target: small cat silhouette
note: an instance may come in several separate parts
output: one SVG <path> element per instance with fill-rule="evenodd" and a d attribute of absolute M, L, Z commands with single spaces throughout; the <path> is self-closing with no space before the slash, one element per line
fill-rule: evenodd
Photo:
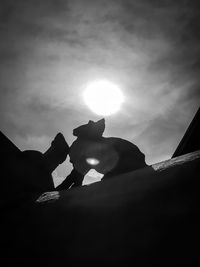
<path fill-rule="evenodd" d="M 102 136 L 105 129 L 105 119 L 101 119 L 96 122 L 90 120 L 87 124 L 82 125 L 73 130 L 73 135 L 77 137 L 77 138 L 72 144 L 69 151 L 70 162 L 73 164 L 73 169 L 70 175 L 59 185 L 57 189 L 60 190 L 68 188 L 72 185 L 72 187 L 80 186 L 85 176 L 90 169 L 94 169 L 98 172 L 104 175 L 102 179 L 107 179 L 120 174 L 136 170 L 148 166 L 145 162 L 145 156 L 140 150 L 137 146 L 130 142 L 121 138 L 115 137 L 104 137 Z"/>
<path fill-rule="evenodd" d="M 90 120 L 87 124 L 82 125 L 73 130 L 73 135 L 77 137 L 70 148 L 69 154 L 70 160 L 74 166 L 76 170 L 84 175 L 92 168 L 104 175 L 103 179 L 106 179 L 115 175 L 135 170 L 147 166 L 145 162 L 145 155 L 141 152 L 137 146 L 130 142 L 124 139 L 116 137 L 104 137 L 102 136 L 105 129 L 105 119 L 101 119 L 96 122 Z"/>

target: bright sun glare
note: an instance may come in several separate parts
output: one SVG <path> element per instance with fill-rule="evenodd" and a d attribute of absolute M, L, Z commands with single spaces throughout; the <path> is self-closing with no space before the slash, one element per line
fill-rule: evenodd
<path fill-rule="evenodd" d="M 103 115 L 106 116 L 111 115 L 115 113 L 119 110 L 124 99 L 123 95 L 121 91 L 118 86 L 111 82 L 104 80 L 100 80 L 102 81 L 95 81 L 88 84 L 83 94 L 84 100 L 88 107 L 95 113 L 99 115 Z"/>

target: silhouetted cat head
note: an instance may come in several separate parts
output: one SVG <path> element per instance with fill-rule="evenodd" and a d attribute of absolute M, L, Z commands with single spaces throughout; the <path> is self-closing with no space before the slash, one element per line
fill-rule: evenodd
<path fill-rule="evenodd" d="M 96 139 L 102 137 L 102 135 L 105 129 L 105 120 L 104 118 L 96 122 L 89 120 L 90 121 L 86 124 L 82 125 L 78 127 L 73 130 L 73 135 L 78 137 L 83 138 Z"/>

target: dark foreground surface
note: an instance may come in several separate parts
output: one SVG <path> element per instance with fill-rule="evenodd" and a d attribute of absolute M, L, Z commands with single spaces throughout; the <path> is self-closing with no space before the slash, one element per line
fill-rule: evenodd
<path fill-rule="evenodd" d="M 196 152 L 162 163 L 104 181 L 74 189 L 58 192 L 60 198 L 51 202 L 35 202 L 38 196 L 31 196 L 23 203 L 3 209 L 1 223 L 1 262 L 4 262 L 2 266 L 13 266 L 17 264 L 29 266 L 73 266 L 77 263 L 99 265 L 118 265 L 125 266 L 126 263 L 137 264 L 157 264 L 169 266 L 176 264 L 185 264 L 190 265 L 200 261 L 200 221 L 199 217 L 200 183 L 200 153 Z M 9 200 L 9 191 L 7 197 Z"/>

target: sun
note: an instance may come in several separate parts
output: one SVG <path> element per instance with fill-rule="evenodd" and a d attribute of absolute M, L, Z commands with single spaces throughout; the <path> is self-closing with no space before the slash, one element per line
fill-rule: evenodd
<path fill-rule="evenodd" d="M 124 100 L 124 97 L 119 87 L 115 84 L 109 81 L 105 80 L 101 80 L 99 81 L 95 81 L 88 84 L 83 94 L 83 97 L 86 104 L 93 112 L 99 115 L 108 116 L 118 112 Z"/>

